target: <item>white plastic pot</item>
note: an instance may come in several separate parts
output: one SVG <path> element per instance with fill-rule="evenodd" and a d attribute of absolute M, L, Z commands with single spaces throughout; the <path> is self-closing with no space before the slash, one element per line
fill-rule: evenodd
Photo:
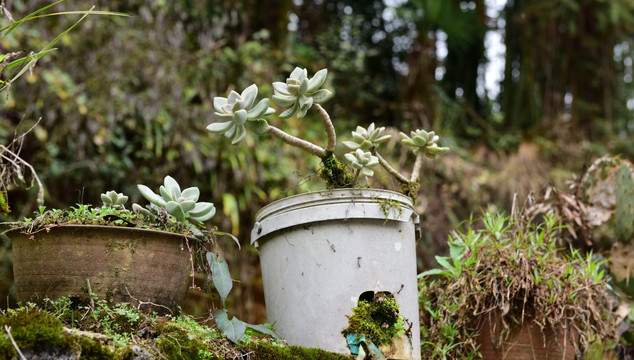
<path fill-rule="evenodd" d="M 416 269 L 416 232 L 419 218 L 413 209 L 411 200 L 402 194 L 390 191 L 373 189 L 337 189 L 292 196 L 272 203 L 258 211 L 251 241 L 259 248 L 268 321 L 275 324 L 275 329 L 292 345 L 315 347 L 344 354 L 351 354 L 342 332 L 348 325 L 348 319 L 362 294 L 370 292 L 391 292 L 399 305 L 407 329 L 411 325 L 408 344 L 397 358 L 420 359 L 420 339 Z"/>

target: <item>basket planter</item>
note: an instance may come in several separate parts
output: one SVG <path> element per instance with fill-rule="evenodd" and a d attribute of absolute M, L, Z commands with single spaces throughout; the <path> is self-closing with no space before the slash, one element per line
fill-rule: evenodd
<path fill-rule="evenodd" d="M 18 301 L 41 302 L 44 298 L 55 299 L 66 295 L 86 300 L 90 290 L 100 298 L 112 302 L 129 302 L 135 304 L 147 302 L 157 305 L 152 309 L 164 313 L 166 308 L 172 310 L 183 303 L 187 292 L 191 268 L 190 257 L 185 236 L 161 231 L 111 226 L 64 225 L 29 235 L 15 230 L 6 234 L 12 239 L 15 284 Z M 195 239 L 190 239 L 190 246 L 194 246 Z"/>
<path fill-rule="evenodd" d="M 279 200 L 263 208 L 257 215 L 251 241 L 259 248 L 268 321 L 275 324 L 275 328 L 290 344 L 323 349 L 344 354 L 351 354 L 342 332 L 348 325 L 348 319 L 361 296 L 378 292 L 389 292 L 394 295 L 409 332 L 407 344 L 402 346 L 397 359 L 420 359 L 418 296 L 416 273 L 416 230 L 418 218 L 408 197 L 392 191 L 369 189 L 340 189 L 307 193 Z"/>
<path fill-rule="evenodd" d="M 562 326 L 557 333 L 552 329 L 546 328 L 542 331 L 539 325 L 527 319 L 522 325 L 512 328 L 507 338 L 499 342 L 502 325 L 499 313 L 494 311 L 489 319 L 486 319 L 476 341 L 480 345 L 479 350 L 485 360 L 532 360 L 536 359 L 547 360 L 575 360 L 575 349 L 570 332 L 573 329 Z"/>

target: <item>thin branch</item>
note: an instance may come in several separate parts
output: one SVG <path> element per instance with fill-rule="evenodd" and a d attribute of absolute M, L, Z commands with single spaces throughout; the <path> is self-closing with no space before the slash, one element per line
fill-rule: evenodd
<path fill-rule="evenodd" d="M 326 150 L 314 144 L 291 135 L 283 131 L 276 127 L 269 125 L 268 133 L 273 136 L 292 146 L 299 148 L 321 158 L 327 154 Z"/>
<path fill-rule="evenodd" d="M 336 145 L 336 133 L 332 122 L 328 114 L 322 106 L 314 102 L 313 108 L 315 108 L 319 114 L 325 127 L 328 137 L 328 144 L 326 148 L 327 151 L 334 152 Z"/>
<path fill-rule="evenodd" d="M 16 154 L 3 145 L 0 145 L 0 157 L 1 157 L 10 162 L 19 169 L 19 165 L 15 162 L 17 161 L 30 170 L 33 177 L 38 185 L 38 192 L 37 201 L 40 206 L 44 204 L 44 193 L 42 184 L 33 167 L 27 162 L 22 159 Z M 5 156 L 3 152 L 9 153 L 14 159 L 14 160 L 6 156 Z"/>
<path fill-rule="evenodd" d="M 378 158 L 379 162 L 380 165 L 384 168 L 393 176 L 394 176 L 397 181 L 403 184 L 408 184 L 409 180 L 392 167 L 378 152 L 374 151 L 374 155 Z"/>
<path fill-rule="evenodd" d="M 184 235 L 185 242 L 186 240 L 186 245 L 189 252 L 190 257 L 190 261 L 192 272 L 192 284 L 190 288 L 196 290 L 201 291 L 201 287 L 196 286 L 195 281 L 195 270 L 194 263 L 193 252 L 189 244 L 188 237 Z"/>
<path fill-rule="evenodd" d="M 421 148 L 417 154 L 410 178 L 410 182 L 412 182 L 412 183 L 417 181 L 419 177 L 419 174 L 421 170 L 424 158 L 424 153 Z"/>
<path fill-rule="evenodd" d="M 12 344 L 20 357 L 21 360 L 27 360 L 27 359 L 21 351 L 18 346 L 11 334 L 10 329 L 11 329 L 9 326 L 5 325 L 4 327 L 9 337 Z"/>
<path fill-rule="evenodd" d="M 161 307 L 168 310 L 171 315 L 174 312 L 169 307 L 151 302 L 143 301 L 140 300 L 131 295 L 127 286 L 124 286 L 127 294 L 129 297 L 138 303 L 137 308 L 138 309 L 140 309 L 142 305 L 149 305 L 157 307 Z"/>

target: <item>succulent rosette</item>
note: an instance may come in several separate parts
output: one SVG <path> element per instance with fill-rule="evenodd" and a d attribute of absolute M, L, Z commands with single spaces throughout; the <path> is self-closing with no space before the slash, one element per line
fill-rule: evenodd
<path fill-rule="evenodd" d="M 353 169 L 358 170 L 364 175 L 370 177 L 374 175 L 374 171 L 370 167 L 378 164 L 379 162 L 378 157 L 374 156 L 369 152 L 365 152 L 359 148 L 354 151 L 346 154 L 344 156 L 348 163 Z"/>
<path fill-rule="evenodd" d="M 374 122 L 366 129 L 360 126 L 357 126 L 356 131 L 352 131 L 352 140 L 343 142 L 344 145 L 352 150 L 360 149 L 364 151 L 367 151 L 378 146 L 378 145 L 387 141 L 391 138 L 391 135 L 380 136 L 385 129 L 385 127 L 376 128 Z"/>
<path fill-rule="evenodd" d="M 298 118 L 303 118 L 308 110 L 315 104 L 320 104 L 325 102 L 332 97 L 332 93 L 326 89 L 319 89 L 325 82 L 327 75 L 327 69 L 319 70 L 312 78 L 308 78 L 308 73 L 306 69 L 296 67 L 291 73 L 285 82 L 273 82 L 274 92 L 272 98 L 273 102 L 282 107 L 289 107 L 278 116 L 283 119 L 291 117 L 296 114 Z"/>
<path fill-rule="evenodd" d="M 191 220 L 203 222 L 209 219 L 215 215 L 216 210 L 213 203 L 205 202 L 197 202 L 201 191 L 196 187 L 187 188 L 182 191 L 178 183 L 170 176 L 166 176 L 164 180 L 164 185 L 159 187 L 160 195 L 155 193 L 147 186 L 139 184 L 138 189 L 145 198 L 153 204 L 165 209 L 169 214 L 173 216 L 179 221 Z"/>
<path fill-rule="evenodd" d="M 449 148 L 447 147 L 440 147 L 435 143 L 439 140 L 439 136 L 433 131 L 428 132 L 424 130 L 415 130 L 410 133 L 411 137 L 401 132 L 400 134 L 402 138 L 402 143 L 409 146 L 414 147 L 414 153 L 418 154 L 422 150 L 424 155 L 431 159 L 448 152 Z"/>
<path fill-rule="evenodd" d="M 228 138 L 232 138 L 232 144 L 238 144 L 245 140 L 247 132 L 247 127 L 254 132 L 258 134 L 262 134 L 266 132 L 268 128 L 268 123 L 262 117 L 274 113 L 275 109 L 269 107 L 269 99 L 262 99 L 255 105 L 258 92 L 258 87 L 254 84 L 248 87 L 240 94 L 232 90 L 229 94 L 227 98 L 221 97 L 214 97 L 213 103 L 215 112 L 214 115 L 219 121 L 211 124 L 207 126 L 207 130 L 216 133 L 224 134 Z"/>
<path fill-rule="evenodd" d="M 117 193 L 116 191 L 112 190 L 101 194 L 101 198 L 103 202 L 104 206 L 113 208 L 117 209 L 121 209 L 128 199 L 128 196 L 121 193 Z"/>

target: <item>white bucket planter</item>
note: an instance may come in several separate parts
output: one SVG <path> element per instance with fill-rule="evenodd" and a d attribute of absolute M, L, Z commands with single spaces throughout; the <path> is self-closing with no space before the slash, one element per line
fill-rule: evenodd
<path fill-rule="evenodd" d="M 337 189 L 293 196 L 271 203 L 258 212 L 251 240 L 259 248 L 268 321 L 275 324 L 276 330 L 292 345 L 315 347 L 344 354 L 351 354 L 341 331 L 348 326 L 348 318 L 362 293 L 387 291 L 394 295 L 407 326 L 412 326 L 408 343 L 397 358 L 420 359 L 420 339 L 415 241 L 418 218 L 408 197 L 396 192 L 372 189 Z"/>

